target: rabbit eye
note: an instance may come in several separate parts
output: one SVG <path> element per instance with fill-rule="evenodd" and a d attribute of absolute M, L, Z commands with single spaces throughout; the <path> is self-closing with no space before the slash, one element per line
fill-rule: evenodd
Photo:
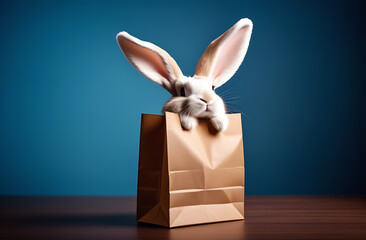
<path fill-rule="evenodd" d="M 185 90 L 183 86 L 180 90 L 180 94 L 181 96 L 185 96 Z"/>
<path fill-rule="evenodd" d="M 212 90 L 215 90 L 215 86 L 213 84 L 212 86 Z"/>

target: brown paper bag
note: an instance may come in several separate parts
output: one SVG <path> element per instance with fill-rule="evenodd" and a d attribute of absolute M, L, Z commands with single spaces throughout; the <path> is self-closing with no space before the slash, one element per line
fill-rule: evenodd
<path fill-rule="evenodd" d="M 175 227 L 195 224 L 244 219 L 244 160 L 241 121 L 241 114 L 228 114 L 229 124 L 228 129 L 224 132 L 217 133 L 207 120 L 202 120 L 197 127 L 189 131 L 182 130 L 178 114 L 166 112 L 165 116 L 148 114 L 142 114 L 138 179 L 137 206 L 137 221 L 171 227 Z"/>

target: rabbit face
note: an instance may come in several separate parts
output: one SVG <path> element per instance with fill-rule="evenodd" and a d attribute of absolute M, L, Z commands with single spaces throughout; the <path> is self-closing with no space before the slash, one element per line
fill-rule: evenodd
<path fill-rule="evenodd" d="M 186 98 L 184 102 L 181 107 L 181 111 L 178 113 L 185 113 L 188 115 L 200 118 L 209 118 L 223 114 L 225 114 L 225 108 L 223 100 L 215 93 L 213 83 L 210 79 L 202 77 L 187 77 L 183 76 L 175 85 L 175 89 L 178 94 L 178 96 Z"/>
<path fill-rule="evenodd" d="M 167 111 L 179 113 L 183 128 L 190 129 L 197 125 L 197 118 L 208 118 L 219 132 L 226 129 L 228 122 L 225 112 L 225 106 L 223 101 L 214 91 L 215 88 L 219 87 L 231 78 L 235 73 L 241 64 L 246 54 L 251 36 L 253 26 L 251 20 L 246 18 L 240 20 L 222 35 L 210 43 L 198 62 L 194 77 L 187 77 L 183 75 L 178 65 L 175 61 L 167 52 L 155 45 L 149 42 L 142 41 L 130 35 L 126 32 L 122 32 L 117 35 L 117 41 L 123 53 L 130 63 L 147 78 L 159 84 L 172 94 L 172 98 L 164 105 L 162 111 Z"/>

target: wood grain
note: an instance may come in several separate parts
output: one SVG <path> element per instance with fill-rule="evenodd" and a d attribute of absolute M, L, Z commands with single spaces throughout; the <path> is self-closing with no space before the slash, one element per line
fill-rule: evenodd
<path fill-rule="evenodd" d="M 295 196 L 247 196 L 245 200 L 245 220 L 193 226 L 170 229 L 148 225 L 137 225 L 135 219 L 135 197 L 0 197 L 0 239 L 152 239 L 162 240 L 167 239 L 181 240 L 194 239 L 290 239 L 366 239 L 366 197 Z"/>

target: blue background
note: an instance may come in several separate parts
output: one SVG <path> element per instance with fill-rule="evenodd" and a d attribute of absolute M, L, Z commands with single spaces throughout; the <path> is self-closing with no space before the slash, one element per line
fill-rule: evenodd
<path fill-rule="evenodd" d="M 237 73 L 218 93 L 229 91 L 229 107 L 244 114 L 243 119 L 247 194 L 365 194 L 366 171 L 365 135 L 366 110 L 365 103 L 365 28 L 365 3 L 356 1 L 170 1 L 163 2 L 141 1 L 1 1 L 0 10 L 1 37 L 0 42 L 0 195 L 132 195 L 136 194 L 140 117 L 140 113 L 158 113 L 169 95 L 163 88 L 147 80 L 127 62 L 117 45 L 115 35 L 120 31 L 125 30 L 141 39 L 151 41 L 168 51 L 176 60 L 186 75 L 193 75 L 198 59 L 208 44 L 243 17 L 251 18 L 254 24 L 252 40 L 244 63 Z"/>

